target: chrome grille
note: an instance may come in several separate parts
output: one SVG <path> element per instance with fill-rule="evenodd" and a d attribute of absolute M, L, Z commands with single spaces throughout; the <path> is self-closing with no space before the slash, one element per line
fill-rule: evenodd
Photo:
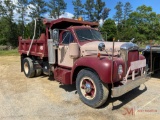
<path fill-rule="evenodd" d="M 128 58 L 127 65 L 128 67 L 126 68 L 129 68 L 131 64 L 131 62 L 139 60 L 139 54 L 138 50 L 133 50 L 135 51 L 129 51 L 128 54 Z"/>
<path fill-rule="evenodd" d="M 125 71 L 124 71 L 126 75 L 128 68 L 129 68 L 132 61 L 134 61 L 139 60 L 139 56 L 138 47 L 137 45 L 131 42 L 126 42 L 128 43 L 124 43 L 120 48 L 120 52 L 121 56 L 125 63 Z"/>

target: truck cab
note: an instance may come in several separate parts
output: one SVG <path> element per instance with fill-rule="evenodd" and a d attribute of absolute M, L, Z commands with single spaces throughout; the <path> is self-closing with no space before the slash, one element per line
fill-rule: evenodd
<path fill-rule="evenodd" d="M 97 28 L 99 23 L 82 21 L 64 18 L 59 19 L 55 20 L 44 19 L 43 22 L 46 26 L 46 33 L 42 35 L 39 39 L 25 40 L 21 37 L 19 37 L 19 52 L 21 56 L 21 69 L 27 77 L 32 77 L 37 76 L 42 74 L 40 73 L 54 74 L 54 79 L 58 81 L 63 84 L 76 84 L 76 88 L 80 98 L 84 103 L 92 107 L 98 107 L 104 104 L 108 97 L 109 93 L 109 89 L 111 89 L 111 97 L 118 97 L 133 89 L 147 81 L 148 77 L 146 69 L 146 61 L 145 57 L 139 54 L 139 49 L 137 45 L 131 42 L 109 42 L 104 40 L 101 34 Z"/>

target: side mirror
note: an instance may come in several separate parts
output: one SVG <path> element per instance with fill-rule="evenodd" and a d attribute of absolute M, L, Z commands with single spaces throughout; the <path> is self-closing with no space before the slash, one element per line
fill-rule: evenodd
<path fill-rule="evenodd" d="M 151 49 L 151 46 L 149 45 L 148 44 L 142 52 L 143 55 L 145 50 L 146 51 L 147 51 Z"/>
<path fill-rule="evenodd" d="M 135 39 L 136 38 L 133 38 L 129 41 L 133 43 Z"/>
<path fill-rule="evenodd" d="M 79 57 L 80 55 L 79 45 L 76 43 L 70 43 L 69 46 L 69 56 L 73 59 L 75 59 Z"/>
<path fill-rule="evenodd" d="M 148 45 L 144 48 L 147 50 L 151 49 L 150 48 L 150 45 Z"/>
<path fill-rule="evenodd" d="M 53 33 L 52 31 L 53 36 L 52 34 L 53 40 L 58 41 L 59 39 L 59 30 L 57 29 L 53 29 Z"/>
<path fill-rule="evenodd" d="M 58 43 L 59 39 L 59 30 L 57 29 L 53 29 L 52 33 L 53 45 L 58 46 L 58 45 L 59 41 Z"/>

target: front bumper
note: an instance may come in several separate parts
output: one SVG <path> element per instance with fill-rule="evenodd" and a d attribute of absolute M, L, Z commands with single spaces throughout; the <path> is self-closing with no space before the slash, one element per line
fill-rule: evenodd
<path fill-rule="evenodd" d="M 114 87 L 110 90 L 112 91 L 111 97 L 118 97 L 128 92 L 142 84 L 149 80 L 150 76 L 151 75 L 143 75 L 145 76 L 140 76 L 135 78 L 135 80 L 130 79 L 132 80 L 130 80 L 128 79 L 126 84 L 116 87 Z"/>

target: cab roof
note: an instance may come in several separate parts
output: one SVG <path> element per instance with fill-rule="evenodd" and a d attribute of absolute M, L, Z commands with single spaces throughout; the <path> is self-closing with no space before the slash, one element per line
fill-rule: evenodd
<path fill-rule="evenodd" d="M 49 26 L 49 28 L 54 29 L 54 28 L 61 29 L 65 29 L 71 26 L 80 26 L 85 25 L 86 26 L 87 25 L 94 28 L 97 27 L 98 27 L 99 24 L 96 22 L 81 21 L 73 19 L 65 18 L 60 18 L 55 20 L 51 19 L 44 19 L 43 22 L 44 24 L 48 24 Z"/>

